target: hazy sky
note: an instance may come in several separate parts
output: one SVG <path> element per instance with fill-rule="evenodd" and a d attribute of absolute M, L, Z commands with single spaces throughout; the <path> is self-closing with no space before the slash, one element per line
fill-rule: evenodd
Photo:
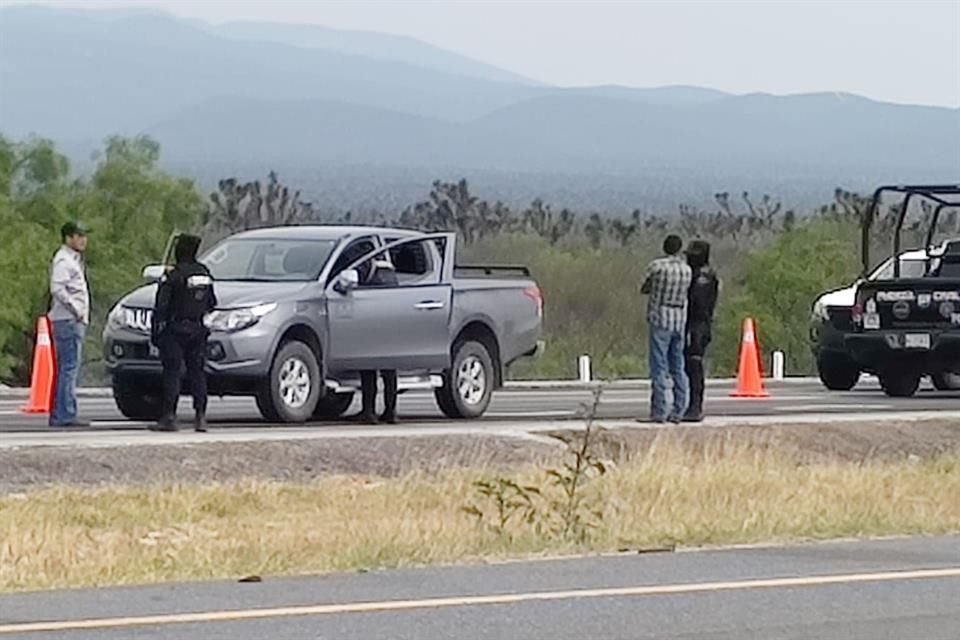
<path fill-rule="evenodd" d="M 160 8 L 179 15 L 217 22 L 239 19 L 302 23 L 409 35 L 548 83 L 564 85 L 618 84 L 636 86 L 695 84 L 736 92 L 764 91 L 778 93 L 845 91 L 897 102 L 960 106 L 960 0 L 834 0 L 726 2 L 722 1 L 547 2 L 479 1 L 413 2 L 286 0 L 54 0 L 29 3 L 93 8 L 120 7 Z M 0 0 L 0 5 L 24 4 L 20 1 Z"/>

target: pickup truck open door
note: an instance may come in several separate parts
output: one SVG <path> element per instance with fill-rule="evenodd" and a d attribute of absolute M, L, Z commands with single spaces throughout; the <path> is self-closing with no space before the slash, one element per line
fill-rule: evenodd
<path fill-rule="evenodd" d="M 390 369 L 409 372 L 445 369 L 449 367 L 449 327 L 453 293 L 451 277 L 454 234 L 443 233 L 416 236 L 383 245 L 359 258 L 338 274 L 327 285 L 326 296 L 328 331 L 329 335 L 327 361 L 328 369 L 335 371 Z M 361 281 L 367 269 L 357 269 L 382 254 L 401 254 L 406 250 L 429 262 L 422 273 L 411 279 L 401 278 L 397 286 L 371 286 Z"/>

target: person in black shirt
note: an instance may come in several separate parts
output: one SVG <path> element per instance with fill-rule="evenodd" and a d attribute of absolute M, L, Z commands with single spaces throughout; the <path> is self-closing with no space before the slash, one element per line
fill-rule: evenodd
<path fill-rule="evenodd" d="M 687 252 L 687 260 L 693 274 L 688 296 L 688 311 L 686 331 L 685 367 L 690 383 L 690 404 L 683 419 L 687 422 L 699 422 L 703 420 L 703 405 L 705 385 L 705 373 L 704 358 L 712 337 L 712 324 L 719 291 L 719 282 L 714 270 L 709 266 L 710 246 L 708 242 L 696 240 L 690 243 Z"/>
<path fill-rule="evenodd" d="M 362 403 L 362 409 L 359 420 L 368 424 L 376 424 L 378 419 L 376 415 L 377 371 L 373 370 L 361 371 Z M 398 286 L 398 281 L 396 271 L 388 255 L 381 255 L 376 258 L 370 266 L 363 286 L 372 287 L 383 287 Z M 397 424 L 397 405 L 398 383 L 396 370 L 380 370 L 380 374 L 384 384 L 384 412 L 378 420 L 389 424 Z"/>
<path fill-rule="evenodd" d="M 184 235 L 179 237 L 175 249 L 176 264 L 161 279 L 157 290 L 152 328 L 152 340 L 159 350 L 163 369 L 163 394 L 161 418 L 153 430 L 164 431 L 176 431 L 176 408 L 181 389 L 181 378 L 184 367 L 191 382 L 195 420 L 194 429 L 199 432 L 206 431 L 207 388 L 205 371 L 208 331 L 203 318 L 216 308 L 217 303 L 211 275 L 206 266 L 197 261 L 197 251 L 202 240 L 197 236 Z"/>

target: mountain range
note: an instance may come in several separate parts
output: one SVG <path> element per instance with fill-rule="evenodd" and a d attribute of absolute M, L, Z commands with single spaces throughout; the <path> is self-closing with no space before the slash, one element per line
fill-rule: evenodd
<path fill-rule="evenodd" d="M 950 181 L 960 179 L 960 109 L 890 104 L 848 94 L 736 95 L 701 87 L 636 88 L 612 86 L 569 88 L 550 86 L 411 38 L 306 25 L 235 22 L 213 25 L 156 12 L 93 12 L 17 6 L 0 10 L 0 132 L 15 137 L 36 134 L 52 138 L 81 158 L 107 135 L 149 133 L 161 142 L 166 163 L 208 179 L 212 167 L 255 173 L 272 167 L 304 175 L 351 171 L 359 190 L 374 188 L 379 174 L 406 172 L 419 189 L 434 178 L 478 172 L 496 198 L 499 182 L 510 182 L 519 199 L 567 193 L 571 175 L 586 183 L 615 180 L 631 189 L 639 207 L 654 190 L 662 200 L 665 184 L 678 184 L 676 200 L 704 198 L 717 191 L 749 187 L 773 193 L 797 193 L 796 184 L 821 202 L 838 184 L 863 190 L 880 181 Z M 537 190 L 515 189 L 526 175 Z M 338 206 L 353 207 L 360 203 L 346 194 Z M 593 196 L 598 208 L 606 207 L 602 194 Z"/>

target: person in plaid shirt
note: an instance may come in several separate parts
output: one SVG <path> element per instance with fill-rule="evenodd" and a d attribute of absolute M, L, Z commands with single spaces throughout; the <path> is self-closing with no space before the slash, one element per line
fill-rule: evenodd
<path fill-rule="evenodd" d="M 689 381 L 685 371 L 684 353 L 689 291 L 692 280 L 692 271 L 681 253 L 683 242 L 677 235 L 669 235 L 663 243 L 664 257 L 653 260 L 648 267 L 646 277 L 640 292 L 649 296 L 647 315 L 649 330 L 649 364 L 652 381 L 651 420 L 660 424 L 667 421 L 679 423 L 687 410 L 689 401 Z M 673 407 L 668 411 L 667 396 L 668 376 L 673 381 Z"/>

